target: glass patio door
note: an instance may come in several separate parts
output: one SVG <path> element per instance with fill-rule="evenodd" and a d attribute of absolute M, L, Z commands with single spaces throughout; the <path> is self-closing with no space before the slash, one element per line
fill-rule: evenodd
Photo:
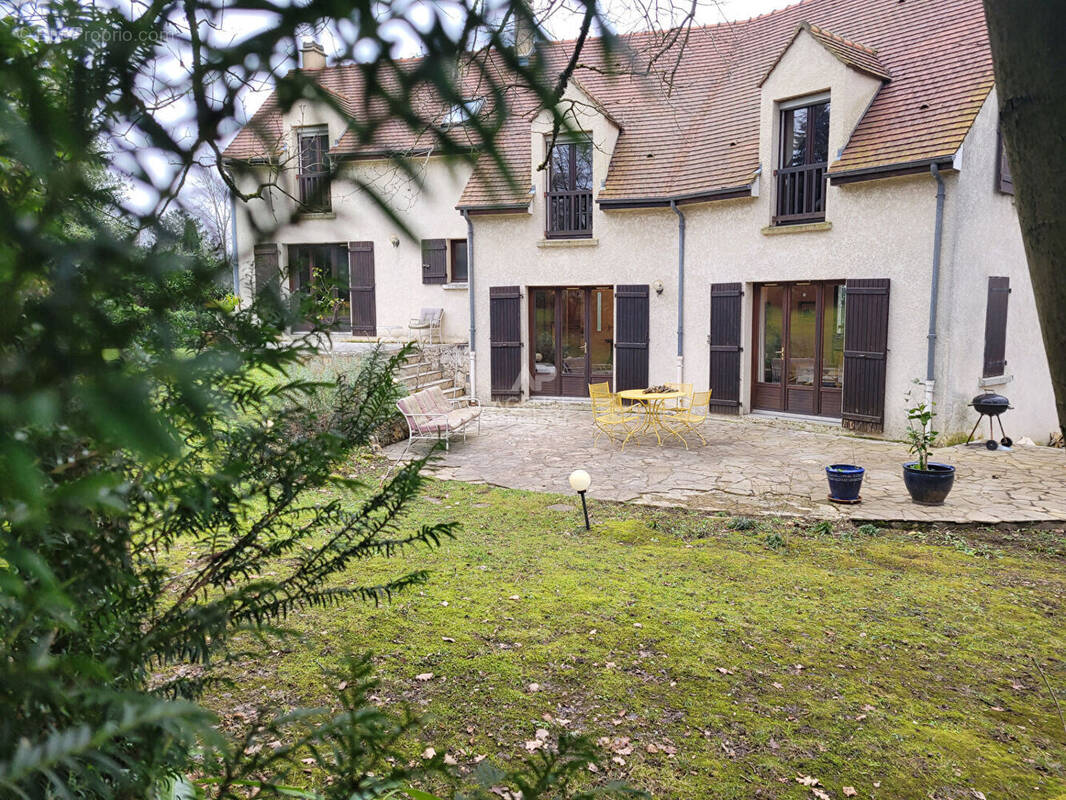
<path fill-rule="evenodd" d="M 756 342 L 752 399 L 752 408 L 835 418 L 840 416 L 843 355 L 844 285 L 835 281 L 813 282 L 763 284 L 756 287 L 754 337 Z"/>
<path fill-rule="evenodd" d="M 581 397 L 587 396 L 589 382 L 611 381 L 613 370 L 613 289 L 609 287 L 549 287 L 530 289 L 530 331 L 531 335 L 530 394 L 535 395 Z"/>

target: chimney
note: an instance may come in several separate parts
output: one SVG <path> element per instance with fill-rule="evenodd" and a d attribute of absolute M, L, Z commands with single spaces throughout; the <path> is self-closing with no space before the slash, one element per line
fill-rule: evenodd
<path fill-rule="evenodd" d="M 300 49 L 300 67 L 304 70 L 318 70 L 326 67 L 326 57 L 324 49 L 318 42 L 311 38 L 305 38 Z"/>

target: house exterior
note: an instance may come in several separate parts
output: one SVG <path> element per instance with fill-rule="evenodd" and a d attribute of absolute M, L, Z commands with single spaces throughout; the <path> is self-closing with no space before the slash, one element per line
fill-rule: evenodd
<path fill-rule="evenodd" d="M 905 426 L 906 395 L 936 401 L 941 432 L 967 432 L 977 418 L 968 401 L 985 390 L 1006 393 L 1017 407 L 1004 418 L 1010 435 L 1043 442 L 1057 426 L 1053 394 L 998 128 L 996 92 L 980 0 L 807 0 L 749 21 L 694 29 L 669 76 L 644 70 L 617 71 L 594 43 L 563 95 L 574 130 L 552 137 L 551 114 L 520 98 L 503 134 L 512 184 L 489 159 L 454 162 L 427 152 L 418 161 L 419 182 L 402 177 L 389 156 L 404 139 L 348 153 L 340 117 L 300 101 L 285 115 L 269 100 L 251 122 L 293 143 L 301 164 L 280 172 L 294 198 L 250 201 L 236 215 L 240 290 L 245 297 L 272 278 L 291 291 L 316 270 L 346 263 L 352 292 L 344 332 L 367 337 L 398 335 L 422 306 L 445 308 L 444 338 L 470 346 L 472 393 L 483 401 L 513 402 L 540 396 L 587 396 L 587 383 L 607 380 L 616 389 L 680 380 L 712 389 L 712 410 L 726 414 L 765 413 L 815 418 L 864 432 L 899 438 Z M 360 91 L 349 65 L 326 66 L 320 50 L 305 50 L 303 69 L 318 69 L 321 83 L 354 104 Z M 249 126 L 228 146 L 225 157 L 248 166 L 264 153 L 264 137 Z M 316 194 L 315 162 L 324 151 L 337 158 L 327 203 Z M 365 187 L 386 193 L 414 239 L 376 207 Z M 264 239 L 256 232 L 303 200 L 307 208 Z M 550 66 L 563 63 L 570 43 L 549 43 L 536 54 Z M 637 61 L 650 37 L 636 34 L 625 42 Z M 251 189 L 262 179 L 254 168 L 242 178 Z"/>

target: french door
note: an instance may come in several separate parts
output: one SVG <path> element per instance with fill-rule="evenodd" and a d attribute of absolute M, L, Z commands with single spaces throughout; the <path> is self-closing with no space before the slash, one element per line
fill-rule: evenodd
<path fill-rule="evenodd" d="M 843 372 L 845 291 L 843 281 L 812 281 L 807 282 L 762 284 L 756 286 L 754 306 L 752 408 L 834 418 L 841 417 L 841 396 Z"/>
<path fill-rule="evenodd" d="M 614 296 L 612 287 L 547 287 L 529 289 L 530 353 L 530 395 L 584 397 L 588 396 L 588 384 L 612 380 L 613 371 L 614 317 Z"/>
<path fill-rule="evenodd" d="M 295 302 L 301 302 L 300 295 L 311 295 L 315 288 L 323 290 L 314 294 L 316 304 L 315 311 L 322 316 L 317 320 L 319 325 L 337 330 L 352 330 L 351 293 L 349 271 L 348 245 L 293 245 L 289 247 L 289 271 L 290 293 Z M 293 330 L 311 330 L 312 320 L 301 320 L 293 324 Z"/>

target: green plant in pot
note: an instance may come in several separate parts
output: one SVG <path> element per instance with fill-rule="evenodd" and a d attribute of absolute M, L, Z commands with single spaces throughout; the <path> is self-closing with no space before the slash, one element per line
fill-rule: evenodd
<path fill-rule="evenodd" d="M 909 446 L 909 453 L 915 456 L 917 460 L 904 463 L 903 468 L 904 482 L 914 502 L 925 505 L 939 505 L 944 502 L 953 485 L 955 476 L 955 468 L 947 464 L 931 461 L 930 456 L 934 442 L 939 433 L 932 428 L 932 421 L 936 415 L 932 406 L 921 401 L 907 409 L 908 426 L 906 436 Z"/>

